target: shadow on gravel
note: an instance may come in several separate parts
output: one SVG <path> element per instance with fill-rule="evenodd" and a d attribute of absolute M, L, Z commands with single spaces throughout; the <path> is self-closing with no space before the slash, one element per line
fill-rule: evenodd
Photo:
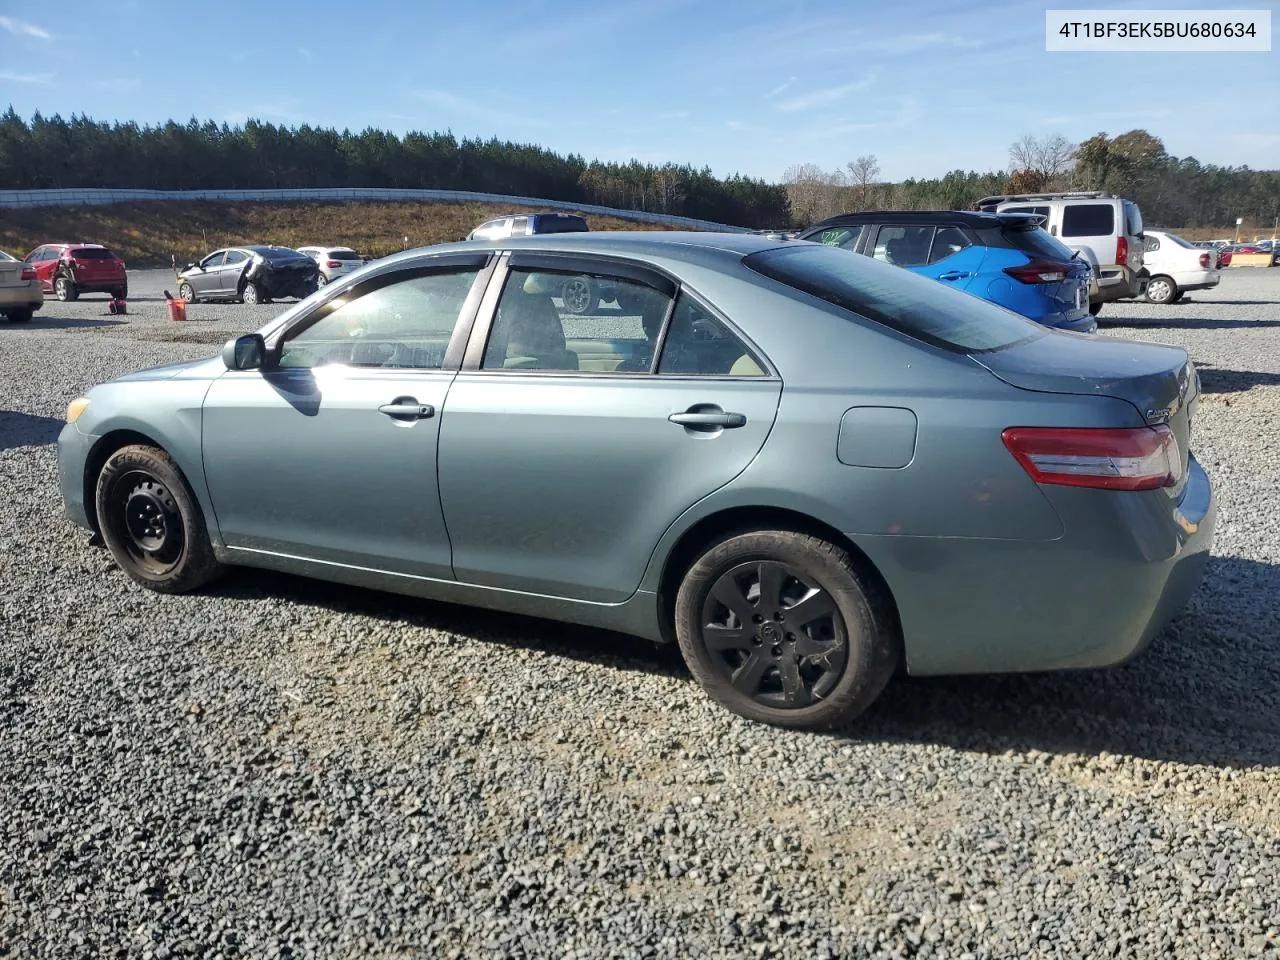
<path fill-rule="evenodd" d="M 1149 320 L 1144 318 L 1106 318 L 1098 317 L 1099 327 L 1179 329 L 1238 329 L 1280 327 L 1280 319 L 1251 321 L 1243 320 L 1196 318 L 1157 318 Z"/>
<path fill-rule="evenodd" d="M 444 631 L 516 649 L 535 650 L 577 661 L 590 662 L 639 672 L 689 677 L 676 645 L 656 645 L 638 637 L 593 628 L 391 594 L 353 586 L 325 582 L 269 571 L 235 568 L 204 592 L 232 599 L 282 599 L 416 627 Z"/>
<path fill-rule="evenodd" d="M 6 410 L 0 410 L 0 451 L 18 447 L 47 445 L 55 442 L 64 424 L 63 420 Z"/>
<path fill-rule="evenodd" d="M 1246 391 L 1255 386 L 1280 386 L 1280 374 L 1260 371 L 1245 371 L 1219 368 L 1206 364 L 1197 364 L 1196 368 L 1200 375 L 1202 393 L 1209 394 L 1240 392 Z"/>
<path fill-rule="evenodd" d="M 1113 754 L 1220 767 L 1280 767 L 1280 565 L 1214 556 L 1201 589 L 1189 607 L 1143 653 L 1124 666 L 1093 671 L 927 679 L 898 678 L 845 736 L 858 741 L 933 743 L 960 750 L 990 753 L 1035 750 L 1056 753 Z M 237 569 L 209 592 L 232 599 L 277 598 L 461 635 L 488 642 L 616 668 L 691 680 L 675 645 L 660 647 L 630 636 L 501 613 L 448 605 L 268 572 Z"/>
<path fill-rule="evenodd" d="M 1112 754 L 1225 768 L 1280 767 L 1280 566 L 1236 558 L 1213 557 L 1203 586 L 1187 610 L 1139 655 L 1122 667 L 1093 671 L 909 680 L 894 683 L 849 735 L 853 740 L 934 743 L 962 750 L 990 753 L 1031 750 L 1055 753 Z"/>
<path fill-rule="evenodd" d="M 19 329 L 49 329 L 111 327 L 125 325 L 130 321 L 124 320 L 108 319 L 43 317 L 37 315 L 30 321 L 15 327 Z"/>

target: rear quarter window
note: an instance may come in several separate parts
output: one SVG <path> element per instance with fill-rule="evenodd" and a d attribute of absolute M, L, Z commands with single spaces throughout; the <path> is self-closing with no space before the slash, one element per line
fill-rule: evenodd
<path fill-rule="evenodd" d="M 1061 235 L 1065 237 L 1109 236 L 1113 234 L 1115 229 L 1115 208 L 1112 204 L 1098 203 L 1067 204 L 1063 210 Z"/>
<path fill-rule="evenodd" d="M 820 299 L 843 310 L 891 328 L 926 343 L 957 352 L 972 353 L 998 349 L 1042 336 L 1044 331 L 1034 323 L 1014 313 L 905 270 L 863 257 L 853 257 L 838 248 L 806 243 L 803 247 L 776 248 L 749 255 L 743 261 L 748 268 L 777 282 Z"/>

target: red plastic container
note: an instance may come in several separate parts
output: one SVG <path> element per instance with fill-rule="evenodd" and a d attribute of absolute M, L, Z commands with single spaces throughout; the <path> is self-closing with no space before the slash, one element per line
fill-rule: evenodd
<path fill-rule="evenodd" d="M 174 298 L 167 301 L 169 316 L 170 321 L 186 321 L 186 304 L 183 300 Z"/>

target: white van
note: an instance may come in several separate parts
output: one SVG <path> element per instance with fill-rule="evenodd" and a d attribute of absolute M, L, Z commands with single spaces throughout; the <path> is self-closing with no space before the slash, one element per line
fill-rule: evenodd
<path fill-rule="evenodd" d="M 1040 214 L 1046 218 L 1042 226 L 1092 265 L 1094 276 L 1090 286 L 1090 311 L 1096 316 L 1104 302 L 1140 296 L 1145 292 L 1148 276 L 1143 267 L 1144 236 L 1141 212 L 1135 202 L 1104 192 L 1076 192 L 992 196 L 982 199 L 975 205 L 977 209 L 994 212 L 1023 212 Z"/>

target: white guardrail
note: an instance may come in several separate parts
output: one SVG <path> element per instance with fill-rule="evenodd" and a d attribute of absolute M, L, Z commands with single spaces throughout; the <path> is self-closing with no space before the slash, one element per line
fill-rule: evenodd
<path fill-rule="evenodd" d="M 564 201 L 463 191 L 419 189 L 361 188 L 233 189 L 173 190 L 93 188 L 54 188 L 33 190 L 0 190 L 0 208 L 32 208 L 50 206 L 96 205 L 140 201 L 185 200 L 272 202 L 303 201 L 403 200 L 494 203 L 514 207 L 536 207 L 568 210 L 641 222 L 650 222 L 701 230 L 736 232 L 751 232 L 748 228 L 665 214 L 620 209 Z"/>

